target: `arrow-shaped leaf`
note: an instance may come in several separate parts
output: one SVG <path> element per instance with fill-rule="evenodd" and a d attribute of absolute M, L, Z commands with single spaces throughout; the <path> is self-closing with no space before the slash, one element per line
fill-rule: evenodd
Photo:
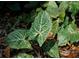
<path fill-rule="evenodd" d="M 31 48 L 31 45 L 27 39 L 26 41 L 26 37 L 29 35 L 27 35 L 27 31 L 25 30 L 19 29 L 17 30 L 16 30 L 10 33 L 5 40 L 6 43 L 12 48 L 20 49 L 25 48 Z"/>
<path fill-rule="evenodd" d="M 59 46 L 62 46 L 68 44 L 69 40 L 71 43 L 79 41 L 79 31 L 78 33 L 76 25 L 74 21 L 71 22 L 71 23 L 64 28 L 60 28 L 62 29 L 58 32 L 58 37 L 57 37 L 59 42 L 58 43 Z"/>
<path fill-rule="evenodd" d="M 38 13 L 37 17 L 35 18 L 35 21 L 32 23 L 32 26 L 30 30 L 30 33 L 29 34 L 30 36 L 29 36 L 31 39 L 34 39 L 35 38 L 41 47 L 42 45 L 46 39 L 49 31 L 51 30 L 51 27 L 52 27 L 52 22 L 48 14 L 46 11 L 42 11 Z M 36 37 L 36 38 L 35 37 Z"/>

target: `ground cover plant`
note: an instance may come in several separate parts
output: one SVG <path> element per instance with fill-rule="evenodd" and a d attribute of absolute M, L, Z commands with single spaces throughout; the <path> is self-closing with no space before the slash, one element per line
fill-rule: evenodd
<path fill-rule="evenodd" d="M 79 41 L 79 35 L 78 26 L 78 22 L 79 2 L 73 1 L 75 2 L 69 1 L 49 1 L 47 2 L 42 3 L 44 4 L 40 4 L 40 7 L 36 7 L 36 9 L 35 6 L 39 3 L 37 2 L 30 2 L 28 3 L 33 4 L 31 8 L 34 8 L 34 9 L 27 14 L 28 13 L 21 13 L 21 15 L 16 16 L 13 18 L 17 21 L 12 25 L 8 24 L 8 27 L 10 27 L 10 29 L 8 29 L 8 33 L 9 34 L 5 35 L 4 42 L 8 47 L 10 49 L 8 53 L 12 55 L 8 57 L 25 58 L 32 58 L 36 57 L 41 58 L 52 58 L 69 57 L 79 57 L 79 45 L 78 47 Z M 16 12 L 20 10 L 20 7 L 18 3 L 14 3 L 16 4 L 8 5 L 8 8 L 13 11 L 17 11 Z M 23 27 L 17 26 L 15 25 L 20 25 L 18 24 L 22 24 L 21 26 Z M 27 5 L 24 6 L 27 8 Z M 23 22 L 25 23 L 20 23 Z M 6 54 L 5 56 L 7 56 Z M 76 52 L 73 52 L 74 51 Z"/>

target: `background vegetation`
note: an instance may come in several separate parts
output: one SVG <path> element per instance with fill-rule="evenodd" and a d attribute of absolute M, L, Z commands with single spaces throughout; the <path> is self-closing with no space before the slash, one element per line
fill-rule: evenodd
<path fill-rule="evenodd" d="M 35 58 L 33 57 L 42 58 L 48 58 L 52 57 L 56 58 L 63 57 L 70 57 L 75 58 L 79 57 L 79 31 L 78 26 L 79 26 L 78 22 L 79 6 L 79 2 L 65 1 L 54 1 L 44 2 L 38 1 L 40 2 L 27 1 L 29 2 L 0 2 L 0 34 L 0 57 L 10 57 L 15 58 L 13 57 L 20 58 Z"/>

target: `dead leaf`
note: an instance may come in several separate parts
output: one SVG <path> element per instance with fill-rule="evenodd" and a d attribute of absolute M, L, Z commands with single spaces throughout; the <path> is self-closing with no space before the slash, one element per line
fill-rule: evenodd
<path fill-rule="evenodd" d="M 4 50 L 3 55 L 5 55 L 5 57 L 9 58 L 10 56 L 10 48 L 8 47 L 7 46 Z"/>

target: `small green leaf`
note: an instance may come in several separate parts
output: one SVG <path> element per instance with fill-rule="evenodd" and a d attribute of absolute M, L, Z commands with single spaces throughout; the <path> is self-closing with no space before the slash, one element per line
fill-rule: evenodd
<path fill-rule="evenodd" d="M 48 6 L 55 7 L 53 8 L 58 8 L 58 6 L 55 1 L 49 1 Z"/>
<path fill-rule="evenodd" d="M 75 21 L 73 21 L 67 26 L 68 28 L 66 29 L 70 32 L 68 33 L 73 33 L 77 31 L 77 27 L 75 23 Z"/>
<path fill-rule="evenodd" d="M 52 26 L 52 22 L 47 12 L 46 11 L 42 11 L 38 13 L 37 17 L 36 17 L 34 22 L 32 23 L 32 27 L 31 27 L 29 35 L 31 36 L 28 36 L 32 39 L 36 39 L 40 46 L 42 46 L 42 45 L 46 39 L 49 31 L 50 31 Z"/>
<path fill-rule="evenodd" d="M 72 2 L 71 0 L 69 7 L 69 11 L 71 11 L 74 16 L 78 11 L 79 9 L 79 2 L 78 1 L 74 1 Z"/>
<path fill-rule="evenodd" d="M 68 4 L 70 4 L 66 1 L 62 1 L 64 2 L 61 2 L 59 6 L 59 10 L 64 11 L 68 8 Z"/>
<path fill-rule="evenodd" d="M 63 22 L 65 15 L 65 11 L 61 11 L 63 12 L 59 11 L 60 13 L 59 12 L 59 17 L 61 21 L 62 22 Z"/>
<path fill-rule="evenodd" d="M 52 48 L 47 52 L 49 56 L 50 55 L 52 57 L 59 58 L 59 51 L 57 41 Z"/>
<path fill-rule="evenodd" d="M 53 20 L 52 28 L 51 32 L 52 31 L 54 35 L 58 32 L 59 26 L 59 19 L 54 21 Z"/>
<path fill-rule="evenodd" d="M 65 20 L 64 18 L 63 25 L 62 23 L 61 28 L 63 28 L 64 26 L 64 28 L 70 23 L 68 22 L 69 18 L 67 16 Z"/>
<path fill-rule="evenodd" d="M 59 42 L 58 43 L 59 47 L 60 46 L 66 45 L 69 41 L 69 36 L 68 38 L 69 34 L 67 30 L 68 29 L 61 28 L 61 29 L 58 33 L 58 37 L 57 38 Z"/>
<path fill-rule="evenodd" d="M 24 53 L 18 53 L 20 54 L 16 55 L 16 58 L 33 58 L 33 55 L 28 54 Z"/>
<path fill-rule="evenodd" d="M 20 29 L 16 30 L 10 33 L 5 40 L 6 43 L 12 48 L 20 49 L 25 48 L 32 48 L 31 45 L 27 39 L 26 41 L 26 37 L 28 37 L 27 32 L 26 30 L 25 30 Z"/>
<path fill-rule="evenodd" d="M 42 8 L 38 8 L 37 7 L 36 12 L 38 12 L 42 11 Z"/>
<path fill-rule="evenodd" d="M 70 35 L 70 41 L 71 43 L 78 42 L 79 40 L 79 32 L 77 32 Z"/>
<path fill-rule="evenodd" d="M 64 20 L 65 14 L 65 12 L 68 7 L 68 2 L 64 1 L 60 3 L 59 8 L 59 18 L 62 20 Z"/>
<path fill-rule="evenodd" d="M 47 11 L 51 17 L 56 18 L 59 16 L 59 12 L 58 7 L 56 3 L 57 2 L 51 1 L 50 1 L 47 6 L 46 12 Z"/>

